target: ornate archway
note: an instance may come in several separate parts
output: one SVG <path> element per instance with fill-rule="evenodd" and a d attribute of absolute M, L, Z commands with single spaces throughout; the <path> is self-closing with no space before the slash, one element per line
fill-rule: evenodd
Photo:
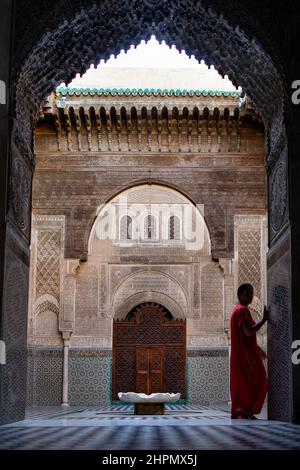
<path fill-rule="evenodd" d="M 271 252 L 269 257 L 270 289 L 270 300 L 274 307 L 276 320 L 270 327 L 271 344 L 280 345 L 280 350 L 285 352 L 280 363 L 273 360 L 271 382 L 281 389 L 281 395 L 292 395 L 291 368 L 289 353 L 291 337 L 289 253 L 290 247 L 288 224 L 287 146 L 283 121 L 283 106 L 286 99 L 283 90 L 284 81 L 271 43 L 267 35 L 249 27 L 249 35 L 237 26 L 246 26 L 246 19 L 252 18 L 239 7 L 229 11 L 217 1 L 209 3 L 216 7 L 216 12 L 209 8 L 206 1 L 196 4 L 191 0 L 171 2 L 159 2 L 155 0 L 117 4 L 110 2 L 92 2 L 88 0 L 77 0 L 71 11 L 69 3 L 62 17 L 61 13 L 68 2 L 61 1 L 44 13 L 38 28 L 33 28 L 31 24 L 41 12 L 37 2 L 27 2 L 31 14 L 27 16 L 24 4 L 17 12 L 17 24 L 16 33 L 23 37 L 15 51 L 16 66 L 13 72 L 14 81 L 12 88 L 16 114 L 11 154 L 9 201 L 8 217 L 12 222 L 7 234 L 7 260 L 14 279 L 25 278 L 22 289 L 18 284 L 20 298 L 26 299 L 28 280 L 31 178 L 34 164 L 32 140 L 34 123 L 37 113 L 45 98 L 61 81 L 70 81 L 78 71 L 84 72 L 89 64 L 116 52 L 153 34 L 170 42 L 209 63 L 214 63 L 222 73 L 227 73 L 234 82 L 240 84 L 251 97 L 263 116 L 268 138 L 268 160 L 270 195 L 270 218 L 269 233 Z M 26 302 L 15 302 L 14 294 L 8 289 L 8 271 L 4 279 L 6 290 L 3 300 L 3 336 L 8 345 L 8 354 L 14 353 L 16 341 L 21 352 L 26 353 Z M 10 363 L 3 375 L 3 381 L 9 385 L 0 404 L 3 410 L 3 422 L 20 419 L 24 416 L 24 399 L 19 401 L 12 397 L 12 387 L 9 383 L 9 378 L 14 375 L 22 378 L 18 381 L 18 393 L 24 397 L 25 391 L 25 371 L 20 363 Z M 278 407 L 270 389 L 270 398 L 274 405 L 272 416 L 291 420 L 291 403 Z M 18 335 L 9 326 L 12 311 L 17 318 Z M 255 38 L 263 38 L 265 49 Z M 281 329 L 281 316 L 284 321 L 284 333 Z"/>

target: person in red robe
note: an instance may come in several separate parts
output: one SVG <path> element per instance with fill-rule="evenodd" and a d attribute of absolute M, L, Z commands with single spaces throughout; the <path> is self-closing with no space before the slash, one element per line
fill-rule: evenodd
<path fill-rule="evenodd" d="M 257 344 L 256 333 L 264 324 L 268 318 L 268 311 L 265 306 L 262 321 L 255 323 L 247 306 L 253 301 L 253 288 L 251 284 L 242 284 L 238 289 L 238 296 L 239 302 L 234 309 L 230 319 L 231 333 L 230 377 L 231 407 L 231 419 L 256 419 L 254 415 L 260 413 L 266 396 L 268 387 L 267 376 L 263 361 L 266 357 L 265 353 Z"/>

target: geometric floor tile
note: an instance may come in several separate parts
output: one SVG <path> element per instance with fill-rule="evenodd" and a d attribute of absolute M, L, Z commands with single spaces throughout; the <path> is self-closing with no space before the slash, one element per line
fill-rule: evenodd
<path fill-rule="evenodd" d="M 58 407 L 38 407 L 27 409 L 26 420 L 0 427 L 0 449 L 53 450 L 67 449 L 80 450 L 173 450 L 188 449 L 192 450 L 255 449 L 273 450 L 278 449 L 300 450 L 300 426 L 292 424 L 266 420 L 262 418 L 257 420 L 231 420 L 227 405 L 216 407 L 209 407 L 186 405 L 168 405 L 164 416 L 134 416 L 132 405 L 118 405 L 114 406 L 90 407 L 72 407 L 65 409 Z"/>

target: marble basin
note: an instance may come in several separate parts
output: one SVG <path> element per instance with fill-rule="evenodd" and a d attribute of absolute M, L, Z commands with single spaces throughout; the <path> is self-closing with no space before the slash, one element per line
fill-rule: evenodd
<path fill-rule="evenodd" d="M 168 403 L 175 402 L 179 400 L 181 395 L 180 393 L 153 393 L 149 395 L 148 394 L 131 392 L 119 392 L 118 394 L 119 400 L 124 402 L 131 403 Z"/>

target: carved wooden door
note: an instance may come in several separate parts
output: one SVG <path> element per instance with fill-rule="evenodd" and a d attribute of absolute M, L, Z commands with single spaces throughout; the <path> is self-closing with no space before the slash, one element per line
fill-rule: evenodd
<path fill-rule="evenodd" d="M 186 320 L 172 320 L 172 314 L 159 305 L 150 303 L 146 303 L 135 307 L 128 315 L 125 320 L 116 320 L 113 324 L 113 400 L 118 400 L 118 393 L 134 391 L 147 394 L 161 392 L 181 393 L 181 398 L 186 399 Z"/>
<path fill-rule="evenodd" d="M 164 372 L 165 352 L 165 348 L 161 347 L 136 347 L 136 393 L 144 393 L 148 394 L 160 392 L 164 392 Z"/>

